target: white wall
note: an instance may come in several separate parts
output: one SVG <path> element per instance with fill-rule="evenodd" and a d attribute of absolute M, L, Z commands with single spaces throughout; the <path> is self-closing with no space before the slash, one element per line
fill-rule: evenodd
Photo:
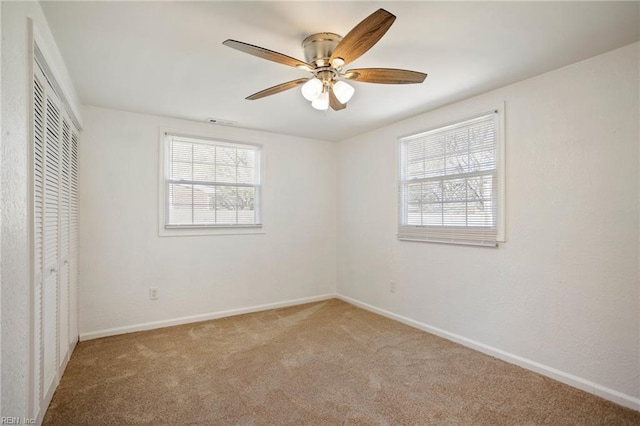
<path fill-rule="evenodd" d="M 339 143 L 338 293 L 357 301 L 442 331 L 496 354 L 505 350 L 504 357 L 536 369 L 640 410 L 639 219 L 638 43 Z M 396 138 L 481 111 L 505 100 L 506 106 L 507 242 L 495 249 L 397 241 L 395 236 L 397 219 Z M 397 293 L 389 293 L 389 280 L 397 281 Z"/>
<path fill-rule="evenodd" d="M 335 293 L 336 285 L 336 219 L 337 145 L 333 143 L 249 130 L 85 106 L 82 112 L 84 123 L 80 160 L 80 333 L 83 338 L 135 329 L 142 324 L 166 321 Z M 265 175 L 263 194 L 263 219 L 265 233 L 260 235 L 158 237 L 158 203 L 159 127 L 167 127 L 234 141 L 263 144 Z M 148 290 L 150 286 L 159 288 L 159 300 L 149 301 Z"/>
<path fill-rule="evenodd" d="M 78 110 L 77 96 L 38 2 L 1 2 L 2 9 L 1 106 L 2 121 L 1 170 L 2 193 L 1 230 L 1 304 L 1 376 L 2 385 L 0 398 L 3 416 L 29 416 L 29 355 L 30 333 L 30 258 L 29 243 L 30 237 L 28 209 L 30 196 L 28 175 L 29 167 L 29 112 L 32 53 L 30 47 L 30 33 L 27 20 L 31 19 L 40 37 L 40 42 L 56 78 L 65 91 L 72 109 Z"/>
<path fill-rule="evenodd" d="M 3 136 L 2 121 L 2 103 L 0 100 L 0 188 L 2 188 L 1 181 L 2 183 L 2 140 Z M 2 389 L 2 352 L 0 349 L 0 389 Z M 2 24 L 2 8 L 0 4 L 0 44 L 1 46 Z M 2 259 L 1 252 L 1 239 L 2 229 L 1 225 L 2 221 L 1 219 L 2 215 L 0 211 L 0 260 Z M 2 314 L 1 284 L 0 287 L 0 321 L 2 317 L 1 312 Z M 1 390 L 0 393 L 0 415 L 2 412 L 2 403 Z M 0 72 L 0 91 L 1 93 L 2 81 L 2 72 Z M 0 47 L 0 67 L 1 69 L 2 57 L 2 50 Z M 2 334 L 0 331 L 0 348 L 2 348 Z M 2 192 L 0 189 L 0 205 L 2 205 Z M 1 271 L 1 260 L 0 263 L 0 277 L 2 276 Z M 0 328 L 1 331 L 1 325 Z"/>

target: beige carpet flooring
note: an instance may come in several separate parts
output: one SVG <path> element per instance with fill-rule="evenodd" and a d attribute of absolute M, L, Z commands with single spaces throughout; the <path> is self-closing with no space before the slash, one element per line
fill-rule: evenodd
<path fill-rule="evenodd" d="M 322 302 L 180 326 L 87 341 L 78 344 L 44 419 L 46 425 L 403 425 L 640 425 L 640 413 L 620 406 L 547 378 L 337 300 Z"/>

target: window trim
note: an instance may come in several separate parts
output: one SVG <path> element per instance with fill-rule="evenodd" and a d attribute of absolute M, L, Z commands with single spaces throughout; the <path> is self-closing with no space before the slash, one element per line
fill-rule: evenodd
<path fill-rule="evenodd" d="M 198 139 L 214 142 L 222 145 L 227 144 L 235 146 L 259 147 L 260 163 L 260 172 L 261 204 L 264 197 L 262 191 L 264 187 L 265 167 L 265 155 L 263 145 L 257 143 L 236 141 L 218 137 L 203 132 L 178 130 L 174 128 L 160 127 L 159 132 L 158 156 L 159 162 L 159 174 L 158 236 L 191 236 L 226 235 L 265 234 L 264 223 L 251 225 L 167 225 L 166 220 L 168 213 L 167 201 L 168 197 L 166 183 L 168 170 L 167 154 L 166 135 Z M 263 210 L 260 218 L 264 217 Z"/>
<path fill-rule="evenodd" d="M 396 143 L 396 165 L 397 199 L 398 205 L 396 210 L 397 218 L 397 232 L 396 236 L 399 241 L 411 241 L 460 245 L 483 246 L 496 246 L 500 243 L 506 242 L 506 181 L 505 176 L 506 172 L 505 129 L 504 113 L 505 105 L 504 101 L 495 104 L 490 108 L 475 108 L 471 114 L 460 115 L 456 119 L 443 121 L 426 129 L 399 136 Z M 402 194 L 400 188 L 402 181 L 402 156 L 403 142 L 416 138 L 420 138 L 426 133 L 452 126 L 490 114 L 496 112 L 496 188 L 497 192 L 496 219 L 496 232 L 495 244 L 488 244 L 481 242 L 475 243 L 471 241 L 450 241 L 400 237 L 401 219 L 401 211 L 407 207 L 403 205 Z M 464 229 L 468 227 L 442 227 L 443 232 L 449 229 Z"/>

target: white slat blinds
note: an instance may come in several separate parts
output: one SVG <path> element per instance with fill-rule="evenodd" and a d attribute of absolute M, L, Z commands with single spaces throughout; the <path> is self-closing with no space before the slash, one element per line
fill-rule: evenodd
<path fill-rule="evenodd" d="M 165 135 L 165 196 L 166 202 L 165 227 L 228 227 L 261 226 L 260 206 L 261 202 L 261 152 L 259 146 L 222 142 L 170 134 Z"/>
<path fill-rule="evenodd" d="M 499 179 L 501 161 L 499 114 L 498 110 L 478 117 L 400 139 L 399 222 L 398 239 L 492 246 L 497 245 L 499 226 L 499 206 L 501 195 Z"/>

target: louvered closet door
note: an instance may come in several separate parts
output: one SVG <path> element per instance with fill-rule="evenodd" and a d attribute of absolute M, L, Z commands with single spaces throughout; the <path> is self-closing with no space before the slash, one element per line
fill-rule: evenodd
<path fill-rule="evenodd" d="M 70 189 L 69 202 L 70 230 L 69 247 L 70 251 L 69 290 L 69 343 L 74 343 L 78 335 L 78 327 L 77 316 L 78 308 L 77 304 L 78 268 L 78 230 L 79 226 L 78 205 L 78 157 L 79 139 L 75 129 L 72 129 L 71 139 L 70 160 Z"/>
<path fill-rule="evenodd" d="M 36 62 L 34 66 L 33 109 L 33 225 L 33 308 L 34 315 L 32 319 L 34 332 L 32 349 L 33 369 L 32 392 L 34 403 L 32 416 L 36 416 L 45 409 L 62 374 L 72 344 L 76 342 L 78 334 L 77 322 L 78 240 L 78 149 L 79 141 L 77 131 L 50 82 Z"/>
<path fill-rule="evenodd" d="M 48 87 L 46 95 L 45 143 L 44 160 L 45 158 L 44 178 L 43 251 L 44 279 L 42 297 L 43 369 L 43 389 L 47 393 L 56 379 L 59 364 L 58 333 L 58 309 L 59 245 L 60 171 L 61 157 L 60 146 L 62 128 L 61 123 L 60 103 L 51 87 Z"/>
<path fill-rule="evenodd" d="M 69 264 L 70 256 L 69 236 L 70 228 L 70 165 L 71 143 L 71 130 L 70 121 L 64 113 L 62 116 L 62 137 L 60 145 L 61 153 L 60 174 L 59 215 L 59 279 L 58 308 L 59 334 L 59 359 L 64 360 L 68 354 L 69 348 L 69 275 L 70 266 Z"/>
<path fill-rule="evenodd" d="M 42 344 L 42 330 L 41 326 L 42 312 L 43 244 L 43 215 L 44 207 L 43 203 L 44 185 L 44 131 L 46 111 L 44 93 L 44 86 L 46 82 L 42 73 L 36 72 L 34 79 L 33 144 L 33 192 L 34 196 L 33 209 L 34 226 L 33 235 L 34 263 L 33 267 L 34 285 L 34 315 L 33 322 L 34 334 L 33 355 L 34 370 L 32 388 L 33 388 L 34 410 L 36 414 L 39 410 L 39 404 L 43 397 L 42 393 L 41 366 L 43 361 L 41 352 Z"/>

